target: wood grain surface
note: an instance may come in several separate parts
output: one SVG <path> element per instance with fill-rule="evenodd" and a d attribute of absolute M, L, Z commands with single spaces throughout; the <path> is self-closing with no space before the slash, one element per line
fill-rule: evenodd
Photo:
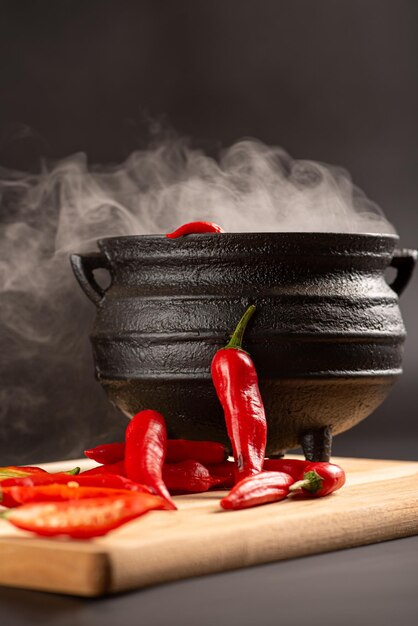
<path fill-rule="evenodd" d="M 4 520 L 0 520 L 0 584 L 10 586 L 85 596 L 95 596 L 148 586 L 168 581 L 377 542 L 418 534 L 418 463 L 384 460 L 334 458 L 334 462 L 343 466 L 347 473 L 347 483 L 341 491 L 323 499 L 297 500 L 290 498 L 281 502 L 242 511 L 224 512 L 218 507 L 223 491 L 175 498 L 179 508 L 177 512 L 154 511 L 114 531 L 103 538 L 87 541 L 39 538 L 14 528 Z M 78 462 L 43 465 L 51 471 L 66 468 Z"/>

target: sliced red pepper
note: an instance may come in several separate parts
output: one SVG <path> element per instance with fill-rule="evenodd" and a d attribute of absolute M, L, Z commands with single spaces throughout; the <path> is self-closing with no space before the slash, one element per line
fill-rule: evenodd
<path fill-rule="evenodd" d="M 26 486 L 19 486 L 3 487 L 2 494 L 5 501 L 10 500 L 14 502 L 16 506 L 32 502 L 47 502 L 51 501 L 58 502 L 91 498 L 113 497 L 138 492 L 129 492 L 125 489 L 114 489 L 106 487 L 91 487 L 81 486 L 75 481 L 70 481 L 66 484 L 57 484 L 43 485 L 30 487 Z"/>
<path fill-rule="evenodd" d="M 164 509 L 168 510 L 171 506 L 163 499 L 158 496 L 142 493 L 126 493 L 113 497 L 104 497 L 62 502 L 34 503 L 26 504 L 6 512 L 2 515 L 16 527 L 28 531 L 44 536 L 57 536 L 64 535 L 79 539 L 86 539 L 101 536 L 129 521 L 138 517 L 151 510 Z"/>
<path fill-rule="evenodd" d="M 22 466 L 9 466 L 0 468 L 0 483 L 11 478 L 22 478 L 32 476 L 53 476 L 57 474 L 50 473 L 43 469 L 38 467 Z M 80 467 L 75 467 L 69 471 L 63 472 L 59 472 L 60 475 L 62 473 L 68 476 L 71 475 L 77 475 L 80 471 Z"/>
<path fill-rule="evenodd" d="M 242 342 L 245 328 L 256 307 L 250 306 L 239 322 L 229 342 L 225 348 L 218 350 L 213 358 L 211 366 L 212 379 L 219 399 L 223 407 L 228 434 L 231 441 L 236 465 L 237 481 L 262 471 L 266 445 L 267 427 L 264 407 L 258 385 L 257 373 L 253 362 L 249 355 L 242 348 Z"/>
<path fill-rule="evenodd" d="M 166 234 L 166 238 L 177 238 L 186 235 L 190 234 L 207 233 L 224 233 L 225 231 L 218 225 L 214 223 L 205 221 L 196 221 L 194 222 L 190 222 L 182 225 L 174 231 Z"/>
<path fill-rule="evenodd" d="M 244 479 L 235 485 L 226 497 L 221 500 L 220 504 L 223 509 L 228 510 L 234 510 L 247 508 L 281 500 L 287 497 L 290 487 L 294 481 L 292 477 L 282 472 L 263 472 L 257 475 L 252 475 Z"/>
<path fill-rule="evenodd" d="M 41 488 L 48 485 L 66 485 L 76 483 L 79 487 L 88 488 L 100 488 L 115 489 L 131 491 L 142 493 L 151 493 L 149 488 L 134 482 L 122 476 L 102 473 L 91 475 L 86 475 L 84 473 L 75 478 L 71 477 L 66 474 L 41 474 L 20 478 L 10 478 L 2 482 L 0 486 L 0 505 L 7 507 L 12 507 L 17 506 L 21 502 L 13 497 L 14 491 L 11 489 L 15 487 L 24 489 L 35 488 Z"/>
<path fill-rule="evenodd" d="M 7 466 L 5 467 L 0 467 L 0 481 L 13 477 L 23 477 L 35 474 L 43 474 L 48 473 L 41 468 L 37 467 L 27 466 Z"/>
<path fill-rule="evenodd" d="M 194 460 L 204 464 L 209 465 L 222 462 L 228 457 L 224 447 L 221 443 L 208 441 L 196 441 L 181 439 L 177 440 L 168 440 L 165 462 L 170 463 L 174 463 L 189 460 Z M 106 464 L 112 464 L 123 460 L 125 455 L 125 443 L 110 443 L 100 445 L 85 451 L 85 455 L 89 458 L 99 463 Z"/>
<path fill-rule="evenodd" d="M 298 491 L 306 496 L 315 497 L 322 497 L 328 495 L 342 487 L 345 483 L 346 478 L 344 470 L 340 466 L 325 462 L 318 462 L 314 463 L 308 463 L 304 471 L 303 478 L 293 484 L 290 490 L 297 493 Z"/>
<path fill-rule="evenodd" d="M 162 478 L 162 471 L 166 453 L 167 443 L 167 436 L 164 418 L 161 414 L 153 410 L 144 410 L 135 415 L 129 423 L 126 430 L 125 451 L 125 465 L 127 477 L 134 481 L 147 486 L 156 494 L 166 499 L 174 510 L 176 507 Z"/>

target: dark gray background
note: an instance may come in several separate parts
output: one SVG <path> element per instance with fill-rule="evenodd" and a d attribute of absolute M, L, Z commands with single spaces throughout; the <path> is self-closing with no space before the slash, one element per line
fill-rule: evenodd
<path fill-rule="evenodd" d="M 0 161 L 5 167 L 37 171 L 40 157 L 59 158 L 83 149 L 92 163 L 121 161 L 134 149 L 146 145 L 149 127 L 157 120 L 212 152 L 245 136 L 254 136 L 267 143 L 282 145 L 292 156 L 343 165 L 350 171 L 356 184 L 381 205 L 398 230 L 404 247 L 418 246 L 418 79 L 418 4 L 411 0 L 320 0 L 247 0 L 129 1 L 85 0 L 0 1 Z M 103 436 L 107 440 L 122 436 L 124 422 L 118 418 L 94 380 L 87 336 L 94 310 L 81 293 L 76 296 L 83 345 L 77 376 L 66 372 L 65 359 L 55 380 L 43 380 L 49 403 L 41 412 L 28 405 L 22 414 L 1 410 L 0 447 L 3 463 L 40 461 L 72 456 Z M 361 425 L 336 439 L 333 452 L 342 454 L 415 458 L 418 423 L 416 419 L 417 307 L 416 278 L 402 298 L 402 308 L 409 333 L 405 358 L 405 374 L 383 406 Z M 49 357 L 19 367 L 13 360 L 13 349 L 4 349 L 1 361 L 3 386 L 25 377 L 28 371 L 41 371 Z"/>

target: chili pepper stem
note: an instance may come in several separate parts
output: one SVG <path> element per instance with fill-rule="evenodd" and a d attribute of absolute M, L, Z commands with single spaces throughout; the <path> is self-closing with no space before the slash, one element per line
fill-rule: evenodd
<path fill-rule="evenodd" d="M 244 333 L 248 323 L 254 312 L 256 308 L 255 305 L 250 305 L 238 323 L 234 332 L 229 342 L 225 347 L 225 349 L 233 348 L 238 349 L 242 349 L 242 344 Z"/>
<path fill-rule="evenodd" d="M 310 471 L 304 474 L 304 478 L 292 484 L 289 489 L 291 492 L 295 491 L 299 489 L 304 489 L 313 493 L 321 489 L 323 485 L 323 480 L 319 474 L 315 471 Z"/>

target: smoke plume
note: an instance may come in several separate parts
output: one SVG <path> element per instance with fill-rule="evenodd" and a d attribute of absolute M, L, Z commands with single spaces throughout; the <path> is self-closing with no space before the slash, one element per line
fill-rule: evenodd
<path fill-rule="evenodd" d="M 377 206 L 353 185 L 347 172 L 342 169 L 308 161 L 293 161 L 282 149 L 270 147 L 253 140 L 245 140 L 232 146 L 215 159 L 178 141 L 166 142 L 148 150 L 135 152 L 123 164 L 110 167 L 89 167 L 85 154 L 78 154 L 50 165 L 44 164 L 37 175 L 0 170 L 1 231 L 0 235 L 0 369 L 2 384 L 0 391 L 0 450 L 3 463 L 30 462 L 75 455 L 89 444 L 122 435 L 125 422 L 108 403 L 94 377 L 88 336 L 95 310 L 81 292 L 72 275 L 68 259 L 69 253 L 96 249 L 96 239 L 106 236 L 168 232 L 182 223 L 199 219 L 214 221 L 230 232 L 261 231 L 321 231 L 393 233 L 394 229 Z"/>

